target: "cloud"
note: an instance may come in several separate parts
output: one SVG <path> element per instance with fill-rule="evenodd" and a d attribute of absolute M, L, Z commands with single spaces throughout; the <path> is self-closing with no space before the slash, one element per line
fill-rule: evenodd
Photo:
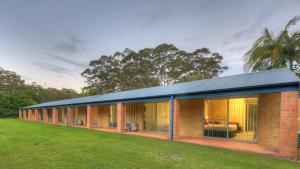
<path fill-rule="evenodd" d="M 38 67 L 45 70 L 55 73 L 59 75 L 63 75 L 65 74 L 69 75 L 73 75 L 73 71 L 69 69 L 62 67 L 58 65 L 46 63 L 44 62 L 34 61 L 33 64 Z"/>
<path fill-rule="evenodd" d="M 67 38 L 57 43 L 53 46 L 53 50 L 61 53 L 70 54 L 77 54 L 81 52 L 81 51 L 87 49 L 85 48 L 86 42 L 86 40 L 80 39 L 78 35 L 73 32 L 71 32 L 67 37 Z"/>
<path fill-rule="evenodd" d="M 33 81 L 33 78 L 30 77 L 25 75 L 23 75 L 20 77 L 24 80 L 26 81 L 24 82 Z"/>
<path fill-rule="evenodd" d="M 249 44 L 244 44 L 242 45 L 236 45 L 232 47 L 230 47 L 229 46 L 228 51 L 233 52 L 239 52 L 247 50 L 250 46 Z"/>
<path fill-rule="evenodd" d="M 61 56 L 56 55 L 51 53 L 47 53 L 47 55 L 51 56 L 56 59 L 72 65 L 83 68 L 87 68 L 88 66 L 88 64 L 86 64 L 72 60 Z"/>
<path fill-rule="evenodd" d="M 275 12 L 276 8 L 280 7 L 280 1 L 278 0 L 274 0 L 269 6 L 265 8 L 257 15 L 255 20 L 247 27 L 236 32 L 228 38 L 223 41 L 223 45 L 230 44 L 236 41 L 238 41 L 242 39 L 246 39 L 249 38 L 259 30 L 257 29 L 262 29 L 263 25 Z"/>
<path fill-rule="evenodd" d="M 150 27 L 154 25 L 158 22 L 170 16 L 171 16 L 172 12 L 171 11 L 167 5 L 162 3 L 163 4 L 155 5 L 151 5 L 150 8 L 145 9 L 144 11 L 137 16 L 137 19 L 140 23 L 142 28 L 146 28 Z"/>

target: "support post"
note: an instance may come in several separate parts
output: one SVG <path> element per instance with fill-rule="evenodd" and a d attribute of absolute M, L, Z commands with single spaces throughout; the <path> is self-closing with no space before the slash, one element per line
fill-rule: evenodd
<path fill-rule="evenodd" d="M 68 110 L 67 115 L 67 126 L 72 127 L 73 125 L 73 112 L 74 114 L 73 109 L 72 107 L 67 107 L 67 112 Z"/>
<path fill-rule="evenodd" d="M 126 132 L 125 131 L 125 105 L 122 103 L 117 103 L 117 132 L 122 133 Z"/>
<path fill-rule="evenodd" d="M 174 96 L 172 95 L 170 99 L 170 124 L 169 133 L 170 141 L 173 141 L 173 125 L 174 121 L 173 117 L 174 111 Z"/>
<path fill-rule="evenodd" d="M 95 112 L 95 108 L 97 107 L 91 105 L 87 105 L 87 128 L 92 128 L 93 126 L 92 122 L 93 124 L 93 116 Z"/>
<path fill-rule="evenodd" d="M 28 118 L 27 117 L 26 109 L 24 109 L 23 112 L 23 118 L 24 120 Z"/>
<path fill-rule="evenodd" d="M 53 124 L 58 124 L 58 108 L 54 107 L 52 111 L 53 113 L 53 122 L 52 120 Z"/>
<path fill-rule="evenodd" d="M 30 120 L 31 122 L 32 118 L 32 109 L 29 109 L 28 112 L 28 120 Z"/>
<path fill-rule="evenodd" d="M 180 101 L 177 99 L 175 99 L 174 102 L 174 112 L 173 116 L 174 120 L 173 133 L 173 138 L 174 140 L 178 140 L 180 136 Z"/>
<path fill-rule="evenodd" d="M 19 119 L 22 119 L 23 115 L 23 114 L 22 110 L 19 110 Z"/>
<path fill-rule="evenodd" d="M 49 117 L 48 113 L 48 109 L 44 108 L 42 110 L 43 112 L 44 122 L 48 123 L 48 119 Z"/>
<path fill-rule="evenodd" d="M 35 117 L 35 121 L 38 121 L 39 119 L 39 112 L 37 108 L 34 109 Z"/>

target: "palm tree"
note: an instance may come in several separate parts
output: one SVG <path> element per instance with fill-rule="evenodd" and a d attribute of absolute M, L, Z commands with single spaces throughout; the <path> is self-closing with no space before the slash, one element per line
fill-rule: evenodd
<path fill-rule="evenodd" d="M 296 73 L 300 78 L 300 66 L 299 68 L 300 60 L 300 32 L 289 33 L 288 30 L 293 24 L 294 26 L 299 19 L 300 21 L 300 17 L 295 17 L 289 21 L 282 32 L 276 37 L 273 36 L 268 29 L 265 29 L 262 36 L 255 42 L 250 50 L 244 55 L 244 59 L 246 62 L 243 69 L 250 71 L 257 71 L 275 68 L 279 68 L 286 67 L 290 69 Z"/>

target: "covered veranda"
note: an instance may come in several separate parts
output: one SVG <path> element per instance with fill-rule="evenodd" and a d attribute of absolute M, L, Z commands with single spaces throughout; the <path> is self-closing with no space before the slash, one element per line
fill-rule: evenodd
<path fill-rule="evenodd" d="M 152 137 L 165 139 L 169 139 L 170 109 L 170 105 L 169 100 L 164 100 L 160 101 L 156 101 L 138 102 L 130 102 L 125 104 L 125 134 L 137 135 L 142 136 Z"/>
<path fill-rule="evenodd" d="M 45 122 L 51 121 L 55 107 L 64 106 L 68 108 L 68 118 L 69 126 L 83 127 L 97 130 L 112 131 L 120 133 L 160 138 L 168 138 L 171 140 L 189 142 L 219 147 L 234 149 L 252 151 L 267 154 L 274 154 L 284 157 L 293 159 L 297 154 L 297 134 L 298 98 L 299 80 L 293 73 L 283 69 L 262 72 L 204 80 L 176 84 L 168 86 L 163 86 L 120 92 L 89 97 L 78 98 L 46 103 L 25 108 L 21 117 L 26 118 L 28 113 L 26 111 L 33 108 L 42 108 L 45 113 Z"/>
<path fill-rule="evenodd" d="M 116 132 L 117 126 L 117 105 L 115 104 L 98 104 L 88 107 L 88 108 L 90 112 L 90 116 L 91 120 L 89 128 L 96 130 L 103 131 Z"/>

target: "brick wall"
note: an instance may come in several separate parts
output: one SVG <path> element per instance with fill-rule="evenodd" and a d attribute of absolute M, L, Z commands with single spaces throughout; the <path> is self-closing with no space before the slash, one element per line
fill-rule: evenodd
<path fill-rule="evenodd" d="M 19 119 L 22 119 L 23 118 L 23 114 L 22 110 L 19 110 Z"/>
<path fill-rule="evenodd" d="M 300 98 L 298 98 L 298 130 L 300 133 Z"/>
<path fill-rule="evenodd" d="M 52 109 L 53 115 L 53 121 L 52 119 L 53 124 L 57 124 L 58 122 L 58 108 L 54 108 Z"/>
<path fill-rule="evenodd" d="M 97 112 L 94 117 L 94 119 L 96 122 L 98 126 L 98 127 L 102 128 L 106 128 L 109 127 L 109 123 L 108 125 L 109 119 L 110 105 L 100 105 L 102 106 L 97 106 Z"/>
<path fill-rule="evenodd" d="M 68 115 L 67 114 L 68 120 L 68 126 L 71 126 L 69 127 L 73 126 L 73 122 L 74 108 L 72 107 L 67 107 L 67 111 Z"/>
<path fill-rule="evenodd" d="M 281 98 L 280 93 L 273 93 L 269 94 L 262 94 L 259 96 L 259 100 L 258 107 L 259 105 L 258 111 L 259 109 L 258 118 L 258 122 L 259 120 L 258 127 L 258 143 L 265 146 L 271 147 L 275 149 L 279 146 L 279 135 L 280 115 L 280 100 L 281 102 L 280 96 Z"/>
<path fill-rule="evenodd" d="M 279 139 L 280 145 L 280 156 L 287 158 L 293 159 L 297 159 L 297 137 L 298 107 L 298 91 L 294 91 L 292 92 L 282 92 L 281 95 L 281 102 L 280 107 L 281 105 L 280 112 L 280 141 Z"/>
<path fill-rule="evenodd" d="M 97 106 L 89 105 L 87 105 L 87 128 L 92 128 L 93 126 L 94 118 L 95 113 L 96 115 L 97 110 Z"/>
<path fill-rule="evenodd" d="M 185 100 L 179 101 L 180 105 L 179 125 L 179 136 L 180 136 L 201 137 L 203 134 L 203 104 L 203 100 L 198 99 L 195 99 L 191 100 Z"/>
<path fill-rule="evenodd" d="M 48 113 L 48 109 L 46 108 L 44 108 L 42 109 L 44 117 L 44 122 L 48 123 L 46 122 L 48 122 L 49 114 Z"/>
<path fill-rule="evenodd" d="M 261 94 L 259 97 L 259 113 L 258 136 L 258 143 L 275 151 L 281 156 L 286 158 L 295 159 L 297 156 L 297 134 L 298 112 L 298 91 L 291 91 L 293 92 L 288 92 L 265 94 Z"/>
<path fill-rule="evenodd" d="M 125 132 L 125 104 L 123 103 L 117 103 L 117 132 L 121 133 Z"/>

